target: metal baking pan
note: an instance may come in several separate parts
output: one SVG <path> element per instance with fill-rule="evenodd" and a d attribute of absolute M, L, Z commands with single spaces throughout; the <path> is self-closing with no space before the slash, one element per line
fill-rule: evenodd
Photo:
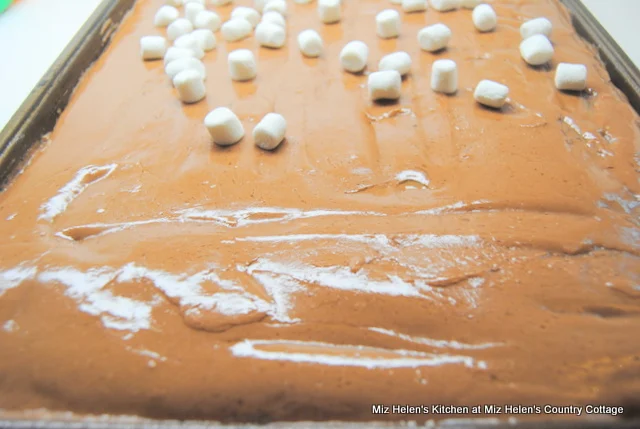
<path fill-rule="evenodd" d="M 76 86 L 84 73 L 106 48 L 119 24 L 136 0 L 104 0 L 95 11 L 0 133 L 0 192 L 19 171 L 22 164 L 39 145 L 45 135 L 52 131 L 60 114 L 66 106 Z M 188 429 L 211 428 L 296 428 L 364 428 L 417 427 L 407 422 L 385 423 L 381 422 L 361 423 L 333 422 L 284 422 L 265 425 L 243 424 L 224 425 L 213 422 L 191 421 L 163 421 L 113 416 L 85 418 L 65 413 L 53 413 L 45 418 L 11 415 L 0 416 L 0 428 L 36 428 L 51 429 L 55 428 L 128 429 L 148 428 L 167 429 L 183 428 Z M 625 94 L 633 108 L 640 114 L 640 73 L 634 64 L 586 8 L 580 0 L 560 0 L 571 12 L 573 24 L 578 34 L 596 47 L 613 83 Z M 608 418 L 589 420 L 524 421 L 488 419 L 452 419 L 428 422 L 423 427 L 438 429 L 514 428 L 523 429 L 530 428 L 559 429 L 563 428 L 612 429 L 640 428 L 640 408 L 626 406 L 624 418 Z"/>

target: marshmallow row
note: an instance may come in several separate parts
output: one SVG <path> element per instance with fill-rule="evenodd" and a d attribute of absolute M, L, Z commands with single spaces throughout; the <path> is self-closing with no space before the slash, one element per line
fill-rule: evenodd
<path fill-rule="evenodd" d="M 245 136 L 245 130 L 238 116 L 229 109 L 225 107 L 219 107 L 208 113 L 204 119 L 204 124 L 215 144 L 222 146 L 229 146 L 237 143 Z M 285 138 L 287 125 L 285 118 L 281 115 L 276 113 L 268 113 L 256 125 L 252 133 L 255 145 L 265 150 L 273 150 L 279 146 Z"/>

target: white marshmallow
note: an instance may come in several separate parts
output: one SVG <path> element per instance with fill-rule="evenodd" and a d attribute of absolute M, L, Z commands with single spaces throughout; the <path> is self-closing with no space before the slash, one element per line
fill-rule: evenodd
<path fill-rule="evenodd" d="M 402 0 L 401 5 L 403 11 L 407 13 L 417 12 L 421 12 L 427 10 L 428 5 L 427 4 L 427 0 Z"/>
<path fill-rule="evenodd" d="M 432 66 L 431 83 L 431 87 L 434 91 L 449 94 L 455 93 L 457 91 L 458 81 L 457 64 L 453 61 L 448 59 L 441 59 L 434 62 Z"/>
<path fill-rule="evenodd" d="M 372 101 L 385 99 L 388 100 L 392 100 L 400 98 L 401 94 L 401 75 L 395 70 L 388 70 L 384 71 L 381 71 L 370 73 L 368 77 L 368 85 L 369 95 Z"/>
<path fill-rule="evenodd" d="M 190 69 L 196 70 L 204 81 L 206 78 L 206 72 L 204 64 L 199 60 L 193 57 L 184 57 L 172 61 L 165 66 L 165 72 L 169 77 L 173 82 L 173 80 L 177 74 L 185 70 Z"/>
<path fill-rule="evenodd" d="M 418 41 L 421 49 L 426 51 L 433 52 L 443 49 L 447 46 L 451 38 L 452 34 L 451 30 L 445 25 L 441 23 L 439 23 L 425 27 L 418 32 Z"/>
<path fill-rule="evenodd" d="M 403 51 L 399 51 L 387 55 L 383 57 L 379 62 L 378 66 L 379 70 L 383 71 L 390 70 L 394 70 L 401 74 L 399 75 L 404 75 L 410 72 L 412 61 L 410 56 L 407 52 Z"/>
<path fill-rule="evenodd" d="M 482 0 L 461 0 L 460 6 L 467 9 L 473 9 L 480 4 Z"/>
<path fill-rule="evenodd" d="M 341 20 L 341 4 L 340 0 L 318 0 L 318 13 L 321 21 L 325 24 L 330 24 L 338 22 Z"/>
<path fill-rule="evenodd" d="M 193 2 L 185 4 L 185 17 L 193 24 L 195 24 L 195 21 L 196 17 L 199 13 L 204 11 L 205 9 L 204 5 L 196 2 Z"/>
<path fill-rule="evenodd" d="M 323 51 L 323 41 L 319 33 L 312 29 L 308 29 L 299 33 L 297 40 L 300 50 L 304 56 L 311 57 L 317 57 L 321 55 Z"/>
<path fill-rule="evenodd" d="M 216 48 L 217 44 L 216 38 L 212 31 L 208 29 L 196 29 L 191 34 L 196 41 L 197 41 L 198 45 L 203 51 L 207 52 Z"/>
<path fill-rule="evenodd" d="M 440 12 L 444 12 L 447 11 L 454 10 L 460 7 L 460 0 L 431 0 L 431 4 L 434 9 Z"/>
<path fill-rule="evenodd" d="M 268 0 L 263 9 L 263 13 L 264 12 L 274 11 L 279 13 L 284 16 L 286 16 L 287 12 L 287 5 L 285 0 Z"/>
<path fill-rule="evenodd" d="M 161 36 L 143 36 L 140 40 L 140 48 L 141 56 L 143 60 L 155 60 L 163 58 L 166 52 L 167 48 L 167 43 L 165 39 Z"/>
<path fill-rule="evenodd" d="M 560 90 L 581 91 L 586 88 L 587 73 L 587 69 L 585 65 L 581 64 L 559 63 L 556 69 L 555 78 L 555 87 Z"/>
<path fill-rule="evenodd" d="M 183 6 L 184 2 L 183 0 L 166 0 L 165 3 L 170 6 L 177 7 Z"/>
<path fill-rule="evenodd" d="M 496 28 L 497 24 L 497 16 L 494 10 L 490 5 L 486 4 L 481 4 L 473 9 L 472 16 L 472 20 L 477 30 L 481 32 L 487 32 L 492 31 Z"/>
<path fill-rule="evenodd" d="M 195 17 L 194 26 L 197 29 L 207 29 L 215 32 L 219 30 L 221 26 L 221 20 L 218 14 L 212 11 L 206 10 L 201 12 Z"/>
<path fill-rule="evenodd" d="M 239 18 L 243 18 L 251 23 L 252 27 L 256 27 L 260 21 L 260 15 L 258 11 L 252 8 L 240 6 L 233 9 L 231 13 L 231 19 Z"/>
<path fill-rule="evenodd" d="M 233 81 L 246 81 L 255 78 L 257 74 L 257 67 L 254 54 L 249 49 L 238 49 L 228 53 L 228 61 L 229 73 Z"/>
<path fill-rule="evenodd" d="M 232 3 L 233 0 L 211 0 L 211 2 L 214 6 L 218 7 L 227 5 L 231 3 Z"/>
<path fill-rule="evenodd" d="M 261 22 L 256 28 L 255 35 L 256 39 L 261 46 L 272 48 L 280 48 L 285 45 L 286 33 L 284 28 L 278 25 L 267 22 Z"/>
<path fill-rule="evenodd" d="M 501 108 L 505 103 L 509 93 L 509 88 L 506 86 L 494 81 L 488 80 L 482 80 L 477 85 L 474 92 L 474 99 L 479 103 L 494 108 Z"/>
<path fill-rule="evenodd" d="M 254 8 L 260 12 L 261 13 L 263 12 L 264 8 L 264 7 L 268 1 L 269 0 L 254 0 Z"/>
<path fill-rule="evenodd" d="M 178 18 L 168 25 L 167 30 L 167 37 L 170 41 L 174 41 L 179 37 L 186 34 L 190 33 L 193 29 L 193 24 L 188 19 L 184 18 Z"/>
<path fill-rule="evenodd" d="M 282 15 L 277 12 L 273 11 L 269 11 L 269 12 L 264 13 L 262 17 L 261 22 L 267 22 L 278 25 L 284 28 L 286 27 L 286 23 L 285 19 Z"/>
<path fill-rule="evenodd" d="M 255 145 L 266 150 L 273 150 L 284 140 L 287 124 L 285 119 L 282 115 L 275 113 L 267 113 L 253 129 L 253 136 Z"/>
<path fill-rule="evenodd" d="M 205 5 L 205 0 L 183 0 L 183 4 L 186 6 L 189 3 L 199 3 L 197 4 Z"/>
<path fill-rule="evenodd" d="M 222 146 L 232 145 L 240 141 L 244 136 L 244 129 L 242 124 L 238 117 L 229 109 L 225 107 L 219 107 L 208 113 L 204 119 L 204 124 L 215 143 Z"/>
<path fill-rule="evenodd" d="M 385 39 L 390 38 L 398 37 L 400 32 L 400 26 L 401 22 L 399 13 L 393 9 L 387 9 L 378 13 L 375 18 L 376 22 L 376 27 L 378 36 Z"/>
<path fill-rule="evenodd" d="M 552 59 L 554 52 L 553 46 L 546 36 L 540 34 L 536 34 L 522 41 L 520 45 L 520 52 L 523 59 L 529 64 L 535 66 L 545 64 Z"/>
<path fill-rule="evenodd" d="M 154 25 L 157 27 L 166 27 L 174 21 L 179 18 L 179 11 L 174 7 L 169 5 L 165 5 L 160 7 L 156 13 L 154 17 Z"/>
<path fill-rule="evenodd" d="M 185 103 L 194 103 L 203 99 L 206 95 L 206 88 L 201 75 L 197 70 L 191 69 L 187 69 L 178 73 L 173 79 L 173 83 L 178 93 L 179 99 Z"/>
<path fill-rule="evenodd" d="M 295 3 L 300 4 L 308 4 L 312 2 L 314 0 L 294 0 Z"/>
<path fill-rule="evenodd" d="M 537 34 L 541 34 L 549 37 L 551 33 L 552 29 L 552 24 L 547 18 L 541 17 L 524 22 L 520 27 L 520 33 L 523 39 L 525 39 Z"/>
<path fill-rule="evenodd" d="M 367 45 L 361 41 L 351 41 L 344 46 L 340 53 L 340 61 L 343 68 L 348 71 L 354 73 L 359 73 L 365 68 L 367 63 L 369 50 Z"/>
<path fill-rule="evenodd" d="M 200 59 L 204 57 L 204 52 L 200 45 L 198 40 L 193 36 L 193 32 L 179 37 L 174 41 L 174 46 L 178 48 L 189 49 L 193 51 L 196 58 Z"/>
<path fill-rule="evenodd" d="M 180 48 L 173 46 L 168 48 L 164 56 L 164 62 L 165 66 L 174 61 L 181 58 L 196 58 L 196 53 L 192 49 L 186 48 Z"/>
<path fill-rule="evenodd" d="M 221 28 L 221 33 L 224 39 L 228 42 L 233 42 L 241 40 L 249 36 L 252 32 L 253 28 L 250 22 L 243 18 L 236 18 L 228 21 L 223 24 Z"/>

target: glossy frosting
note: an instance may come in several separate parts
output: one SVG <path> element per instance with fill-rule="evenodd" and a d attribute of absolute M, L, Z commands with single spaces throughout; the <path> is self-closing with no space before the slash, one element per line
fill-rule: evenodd
<path fill-rule="evenodd" d="M 375 34 L 375 13 L 392 6 L 387 0 L 344 1 L 342 23 L 322 26 L 314 4 L 289 3 L 288 42 L 282 50 L 259 48 L 254 38 L 219 46 L 206 56 L 208 98 L 194 106 L 180 104 L 159 63 L 139 60 L 139 37 L 157 33 L 151 19 L 163 0 L 139 0 L 101 59 L 87 73 L 51 135 L 0 199 L 0 407 L 11 413 L 29 409 L 221 420 L 336 419 L 358 420 L 443 418 L 451 415 L 371 415 L 371 403 L 424 404 L 627 404 L 640 396 L 640 266 L 638 117 L 612 83 L 594 51 L 575 34 L 566 11 L 553 0 L 493 0 L 500 21 L 496 32 L 480 34 L 474 30 L 470 10 L 403 14 L 399 39 L 381 40 Z M 341 72 L 338 57 L 343 44 L 359 38 L 370 47 L 369 71 L 385 53 L 406 49 L 415 61 L 399 102 L 374 105 L 367 99 L 366 76 Z M 550 67 L 530 68 L 519 58 L 520 22 L 543 15 L 553 21 L 554 60 Z M 231 148 L 214 147 L 201 120 L 216 106 L 229 106 L 242 120 L 248 136 Z M 256 149 L 250 136 L 254 124 L 273 110 L 288 120 L 287 141 L 273 153 Z M 586 63 L 590 90 L 581 95 L 557 92 L 552 82 L 556 62 Z M 454 97 L 433 93 L 428 85 L 431 63 L 449 57 L 458 63 L 460 89 Z M 227 52 L 240 47 L 255 50 L 259 68 L 257 80 L 238 84 L 228 79 Z M 501 112 L 484 108 L 473 102 L 472 88 L 483 78 L 509 85 L 511 101 Z M 435 54 L 419 51 L 417 30 L 437 22 L 444 22 L 454 31 L 449 50 Z M 314 27 L 324 37 L 326 52 L 319 59 L 302 58 L 295 42 L 298 32 Z M 217 9 L 226 18 L 232 6 Z"/>

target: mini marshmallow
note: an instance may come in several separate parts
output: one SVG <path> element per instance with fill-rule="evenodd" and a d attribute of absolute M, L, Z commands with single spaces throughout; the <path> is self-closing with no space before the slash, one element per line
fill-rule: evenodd
<path fill-rule="evenodd" d="M 212 31 L 208 29 L 196 29 L 191 34 L 196 41 L 197 41 L 198 45 L 203 51 L 207 52 L 216 48 L 217 44 L 216 38 Z"/>
<path fill-rule="evenodd" d="M 161 36 L 143 36 L 140 40 L 140 50 L 142 59 L 146 61 L 149 60 L 155 60 L 163 58 L 167 50 L 167 43 L 165 39 Z"/>
<path fill-rule="evenodd" d="M 257 74 L 257 67 L 254 55 L 249 49 L 238 49 L 228 53 L 228 61 L 229 73 L 233 81 L 246 81 L 255 78 Z"/>
<path fill-rule="evenodd" d="M 233 1 L 231 0 L 211 0 L 211 2 L 214 6 L 218 7 L 227 5 L 231 3 Z"/>
<path fill-rule="evenodd" d="M 376 21 L 376 27 L 378 36 L 385 39 L 390 38 L 398 37 L 400 32 L 400 26 L 401 22 L 399 13 L 395 10 L 391 9 L 386 9 L 377 14 L 375 19 Z"/>
<path fill-rule="evenodd" d="M 394 100 L 400 98 L 401 94 L 401 82 L 402 82 L 400 73 L 395 70 L 384 70 L 386 71 L 381 71 L 370 73 L 368 77 L 368 88 L 370 97 L 373 101 L 386 99 L 387 100 Z"/>
<path fill-rule="evenodd" d="M 491 80 L 482 80 L 477 85 L 474 92 L 474 99 L 479 103 L 492 108 L 501 108 L 505 103 L 509 93 L 509 88 L 506 86 Z"/>
<path fill-rule="evenodd" d="M 369 50 L 367 45 L 361 41 L 352 41 L 343 47 L 340 53 L 340 61 L 343 68 L 348 71 L 354 73 L 359 73 L 366 67 Z"/>
<path fill-rule="evenodd" d="M 311 57 L 317 57 L 321 55 L 323 51 L 323 41 L 319 33 L 312 29 L 308 29 L 303 31 L 299 34 L 297 39 L 300 50 L 304 56 Z"/>
<path fill-rule="evenodd" d="M 285 119 L 282 115 L 275 113 L 267 113 L 253 129 L 253 136 L 255 145 L 265 150 L 273 150 L 284 140 L 287 124 Z"/>
<path fill-rule="evenodd" d="M 407 13 L 417 12 L 421 12 L 426 10 L 428 6 L 427 4 L 427 0 L 402 0 L 401 5 L 403 11 Z"/>
<path fill-rule="evenodd" d="M 454 10 L 460 7 L 460 0 L 431 0 L 431 4 L 434 9 L 440 12 L 444 12 Z"/>
<path fill-rule="evenodd" d="M 383 71 L 390 70 L 394 70 L 403 75 L 409 73 L 412 63 L 410 55 L 406 52 L 402 51 L 398 51 L 387 55 L 383 57 L 379 62 L 378 66 L 379 70 Z"/>
<path fill-rule="evenodd" d="M 179 7 L 183 5 L 184 4 L 183 0 L 166 0 L 165 3 L 170 6 L 177 7 Z"/>
<path fill-rule="evenodd" d="M 192 58 L 196 58 L 196 53 L 192 49 L 186 48 L 180 48 L 173 46 L 168 48 L 164 56 L 164 62 L 165 66 L 174 61 L 181 58 L 186 58 L 190 57 Z"/>
<path fill-rule="evenodd" d="M 425 27 L 418 32 L 418 41 L 421 49 L 426 51 L 433 52 L 443 49 L 447 46 L 451 38 L 452 34 L 451 30 L 445 25 L 441 23 L 439 23 Z"/>
<path fill-rule="evenodd" d="M 273 11 L 269 11 L 269 12 L 264 13 L 262 17 L 261 22 L 267 22 L 278 25 L 282 27 L 286 27 L 286 23 L 285 19 L 282 15 L 277 12 Z"/>
<path fill-rule="evenodd" d="M 241 40 L 249 36 L 252 32 L 253 28 L 250 22 L 243 18 L 236 18 L 228 21 L 223 24 L 221 28 L 221 33 L 224 39 L 228 42 L 233 42 Z"/>
<path fill-rule="evenodd" d="M 242 124 L 238 117 L 229 109 L 225 107 L 219 107 L 208 113 L 204 119 L 204 124 L 215 143 L 221 146 L 225 146 L 232 145 L 240 141 L 244 136 L 244 129 Z"/>
<path fill-rule="evenodd" d="M 205 0 L 183 0 L 183 3 L 185 6 L 190 3 L 196 3 L 204 6 L 205 4 Z"/>
<path fill-rule="evenodd" d="M 536 34 L 522 41 L 520 45 L 520 52 L 523 59 L 529 64 L 535 66 L 541 65 L 551 60 L 554 53 L 553 46 L 547 37 L 541 34 Z"/>
<path fill-rule="evenodd" d="M 185 103 L 194 103 L 203 99 L 206 95 L 206 88 L 201 75 L 197 70 L 191 69 L 187 69 L 178 73 L 173 79 L 173 83 L 178 93 L 179 99 Z"/>
<path fill-rule="evenodd" d="M 215 32 L 219 30 L 221 26 L 221 20 L 218 14 L 212 11 L 206 10 L 201 12 L 195 17 L 194 26 L 197 29 L 207 29 Z"/>
<path fill-rule="evenodd" d="M 541 17 L 524 22 L 520 27 L 520 33 L 523 39 L 525 39 L 537 34 L 541 34 L 549 37 L 551 33 L 552 29 L 552 24 L 547 18 Z"/>
<path fill-rule="evenodd" d="M 278 25 L 267 22 L 261 22 L 256 28 L 255 35 L 256 39 L 261 46 L 272 48 L 280 48 L 285 45 L 286 33 L 284 28 Z"/>
<path fill-rule="evenodd" d="M 460 6 L 467 9 L 473 9 L 480 4 L 482 0 L 461 0 Z"/>
<path fill-rule="evenodd" d="M 188 19 L 184 18 L 179 18 L 168 25 L 167 30 L 167 37 L 170 41 L 174 41 L 179 37 L 186 34 L 190 33 L 193 29 L 193 24 Z"/>
<path fill-rule="evenodd" d="M 472 20 L 477 30 L 481 32 L 487 32 L 492 31 L 496 28 L 497 24 L 497 16 L 494 10 L 490 5 L 486 4 L 481 4 L 473 9 L 472 16 Z"/>
<path fill-rule="evenodd" d="M 155 15 L 154 20 L 154 25 L 157 27 L 166 27 L 174 21 L 179 18 L 179 11 L 175 7 L 168 5 L 164 5 L 159 8 Z"/>
<path fill-rule="evenodd" d="M 285 0 L 268 0 L 263 9 L 264 14 L 265 13 L 270 11 L 274 11 L 279 13 L 284 16 L 286 16 L 287 12 L 287 5 Z"/>
<path fill-rule="evenodd" d="M 434 91 L 448 94 L 452 94 L 457 91 L 458 81 L 457 65 L 454 61 L 447 59 L 441 59 L 434 62 L 432 66 L 431 83 L 431 87 Z"/>
<path fill-rule="evenodd" d="M 196 17 L 199 13 L 204 11 L 205 9 L 204 5 L 199 3 L 193 2 L 185 4 L 185 17 L 193 24 L 195 24 L 195 21 Z"/>
<path fill-rule="evenodd" d="M 260 15 L 258 11 L 252 8 L 240 6 L 233 9 L 231 13 L 231 19 L 239 18 L 243 18 L 251 23 L 252 27 L 256 27 L 260 21 Z"/>
<path fill-rule="evenodd" d="M 264 7 L 268 1 L 269 0 L 254 0 L 254 7 L 258 12 L 262 13 L 264 9 Z"/>
<path fill-rule="evenodd" d="M 189 49 L 193 51 L 196 58 L 200 59 L 204 57 L 204 52 L 200 45 L 199 41 L 193 36 L 193 32 L 179 37 L 174 41 L 174 46 L 178 48 Z"/>
<path fill-rule="evenodd" d="M 587 73 L 587 69 L 585 65 L 581 64 L 559 63 L 556 69 L 555 78 L 555 87 L 560 90 L 581 91 L 586 88 Z"/>
<path fill-rule="evenodd" d="M 165 72 L 169 77 L 173 82 L 173 80 L 177 74 L 185 70 L 190 69 L 196 70 L 204 81 L 206 78 L 206 72 L 204 64 L 199 60 L 193 57 L 183 57 L 170 62 L 170 63 L 165 66 Z"/>
<path fill-rule="evenodd" d="M 341 20 L 341 4 L 340 0 L 318 0 L 318 13 L 321 21 L 325 24 L 330 24 L 338 22 Z"/>

